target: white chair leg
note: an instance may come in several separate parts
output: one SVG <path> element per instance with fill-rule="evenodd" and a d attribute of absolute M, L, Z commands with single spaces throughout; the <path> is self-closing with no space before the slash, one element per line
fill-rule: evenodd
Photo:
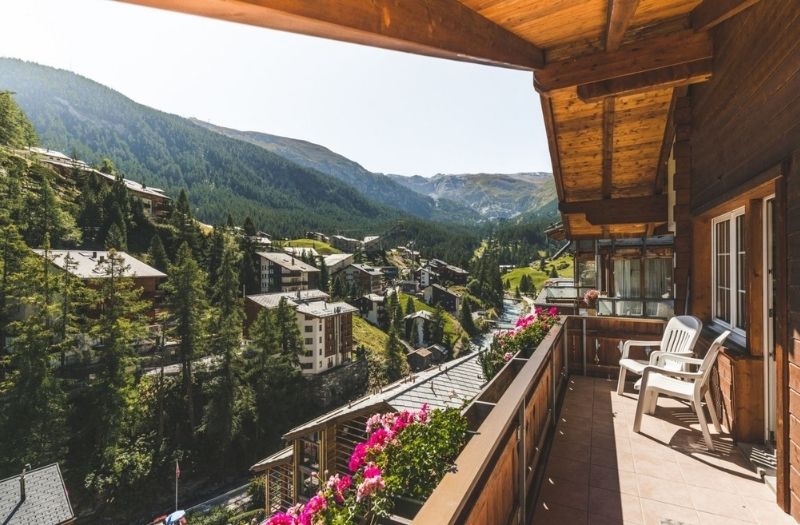
<path fill-rule="evenodd" d="M 710 391 L 706 391 L 704 396 L 709 413 L 713 424 L 717 434 L 721 434 L 722 432 L 720 422 L 718 417 L 716 411 Z"/>
<path fill-rule="evenodd" d="M 699 400 L 695 400 L 692 404 L 698 417 L 699 424 L 704 438 L 705 443 L 709 451 L 713 452 L 714 450 L 713 442 L 709 433 L 707 421 L 704 414 L 702 404 Z"/>
<path fill-rule="evenodd" d="M 624 392 L 626 373 L 626 368 L 621 366 L 620 368 L 617 389 L 617 394 L 622 396 Z"/>
<path fill-rule="evenodd" d="M 657 403 L 659 398 L 659 393 L 656 391 L 652 391 L 648 397 L 648 406 L 647 413 L 651 415 L 655 413 L 657 407 Z"/>
<path fill-rule="evenodd" d="M 646 389 L 641 391 L 638 398 L 636 411 L 633 429 L 634 432 L 639 433 L 641 425 L 642 417 L 643 412 L 646 410 L 646 399 L 647 393 Z"/>

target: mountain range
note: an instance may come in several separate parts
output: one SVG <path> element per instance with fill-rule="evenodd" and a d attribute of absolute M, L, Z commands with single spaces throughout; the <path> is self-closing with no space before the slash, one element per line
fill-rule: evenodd
<path fill-rule="evenodd" d="M 175 194 L 179 188 L 187 188 L 198 218 L 207 222 L 221 222 L 230 211 L 238 222 L 249 214 L 259 227 L 284 235 L 296 235 L 306 228 L 362 233 L 409 218 L 449 223 L 472 224 L 493 218 L 538 217 L 554 211 L 555 194 L 551 175 L 538 173 L 513 174 L 439 175 L 432 178 L 400 176 L 369 172 L 358 163 L 315 143 L 257 132 L 240 131 L 162 112 L 135 102 L 120 93 L 75 73 L 14 59 L 0 58 L 0 90 L 14 91 L 15 98 L 35 126 L 41 144 L 95 164 L 108 156 L 124 175 Z"/>

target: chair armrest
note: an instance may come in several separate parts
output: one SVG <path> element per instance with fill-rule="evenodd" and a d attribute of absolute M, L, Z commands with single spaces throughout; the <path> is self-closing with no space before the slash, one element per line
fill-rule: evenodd
<path fill-rule="evenodd" d="M 701 372 L 687 372 L 664 369 L 659 367 L 648 365 L 643 369 L 642 380 L 642 384 L 645 384 L 647 377 L 652 373 L 659 374 L 681 379 L 695 379 L 703 377 Z"/>
<path fill-rule="evenodd" d="M 697 365 L 701 365 L 704 359 L 695 358 L 691 356 L 694 354 L 675 353 L 671 353 L 667 355 L 669 355 L 671 359 L 681 362 L 689 364 Z"/>
<path fill-rule="evenodd" d="M 692 358 L 693 356 L 693 352 L 666 352 L 658 350 L 650 353 L 649 358 L 649 365 L 656 365 L 658 358 L 663 356 L 670 358 L 675 357 L 679 359 L 675 360 L 683 360 L 679 358 Z"/>
<path fill-rule="evenodd" d="M 623 343 L 621 359 L 627 358 L 631 347 L 635 346 L 640 347 L 645 347 L 660 346 L 662 341 L 627 340 Z"/>

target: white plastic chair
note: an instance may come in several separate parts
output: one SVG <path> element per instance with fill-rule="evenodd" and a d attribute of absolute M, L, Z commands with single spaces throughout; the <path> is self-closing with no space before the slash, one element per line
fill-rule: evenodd
<path fill-rule="evenodd" d="M 660 342 L 656 341 L 627 340 L 623 345 L 621 358 L 619 362 L 620 367 L 617 390 L 617 395 L 623 395 L 625 386 L 626 372 L 630 371 L 641 376 L 646 366 L 659 366 L 674 370 L 682 370 L 683 364 L 672 359 L 673 356 L 692 356 L 693 349 L 702 329 L 702 322 L 694 316 L 677 316 L 669 320 Z M 659 350 L 651 352 L 648 360 L 636 360 L 628 357 L 631 347 L 651 347 L 659 345 Z"/>
<path fill-rule="evenodd" d="M 714 447 L 709 431 L 702 404 L 705 399 L 716 433 L 721 433 L 720 423 L 713 404 L 709 389 L 709 380 L 711 371 L 718 355 L 730 331 L 725 331 L 711 345 L 703 360 L 674 355 L 673 359 L 689 365 L 699 365 L 699 369 L 695 372 L 689 372 L 667 369 L 654 366 L 646 366 L 643 372 L 640 392 L 633 430 L 638 433 L 640 429 L 643 411 L 653 415 L 657 406 L 658 397 L 662 394 L 689 401 L 696 412 L 708 451 L 713 451 Z"/>

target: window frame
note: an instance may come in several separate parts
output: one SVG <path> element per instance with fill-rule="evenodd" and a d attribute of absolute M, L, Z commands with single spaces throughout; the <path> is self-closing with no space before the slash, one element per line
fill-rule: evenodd
<path fill-rule="evenodd" d="M 711 221 L 711 284 L 711 320 L 713 325 L 729 330 L 742 337 L 746 337 L 747 327 L 749 321 L 746 315 L 746 296 L 747 276 L 743 275 L 744 282 L 740 283 L 738 279 L 739 253 L 739 240 L 738 218 L 742 216 L 742 226 L 746 237 L 747 220 L 743 206 L 714 217 Z M 728 220 L 729 225 L 728 230 L 728 266 L 729 288 L 728 293 L 729 315 L 730 321 L 726 321 L 718 317 L 717 290 L 717 279 L 718 273 L 717 262 L 718 258 L 717 251 L 717 225 Z M 739 284 L 744 286 L 745 294 L 745 309 L 744 328 L 736 326 L 739 315 L 738 306 Z"/>

